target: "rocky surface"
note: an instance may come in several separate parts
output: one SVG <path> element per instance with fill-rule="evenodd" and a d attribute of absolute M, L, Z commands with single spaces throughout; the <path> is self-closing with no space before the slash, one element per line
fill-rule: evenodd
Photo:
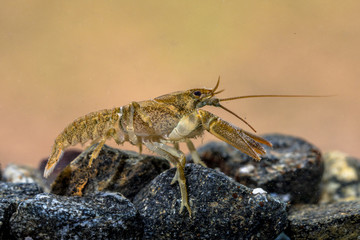
<path fill-rule="evenodd" d="M 16 205 L 13 203 L 8 202 L 0 200 L 0 239 L 11 239 L 10 232 L 10 227 L 9 222 L 11 215 L 15 212 L 16 208 Z"/>
<path fill-rule="evenodd" d="M 286 203 L 281 202 L 277 199 L 272 197 L 261 189 L 251 189 L 237 183 L 222 173 L 215 170 L 192 164 L 188 164 L 185 169 L 190 206 L 192 210 L 192 217 L 190 218 L 188 213 L 185 208 L 182 214 L 179 213 L 181 195 L 178 184 L 169 185 L 175 173 L 175 169 L 171 169 L 163 173 L 156 178 L 135 197 L 134 203 L 142 215 L 144 223 L 144 239 L 274 239 L 277 235 L 283 231 L 286 225 Z"/>
<path fill-rule="evenodd" d="M 67 197 L 44 193 L 40 194 L 35 197 L 24 201 L 18 206 L 17 210 L 12 216 L 10 221 L 11 235 L 18 239 L 23 239 L 26 237 L 30 237 L 34 239 L 140 239 L 142 234 L 142 223 L 136 210 L 133 204 L 120 194 L 112 193 L 99 193 L 85 197 Z"/>
<path fill-rule="evenodd" d="M 0 182 L 0 239 L 11 239 L 10 230 L 10 218 L 16 210 L 17 206 L 23 201 L 29 198 L 31 198 L 37 194 L 41 193 L 42 191 L 37 184 L 31 183 L 10 183 Z"/>
<path fill-rule="evenodd" d="M 42 193 L 42 190 L 37 184 L 33 183 L 14 183 L 0 182 L 0 200 L 5 201 L 16 203 L 18 203 L 28 198 L 30 198 L 36 195 L 37 194 Z"/>
<path fill-rule="evenodd" d="M 13 164 L 9 164 L 4 170 L 3 175 L 4 179 L 6 182 L 15 183 L 35 183 L 39 186 L 45 191 L 49 191 L 49 187 L 47 185 L 43 180 L 43 178 L 39 170 L 33 168 L 28 166 L 22 166 Z"/>
<path fill-rule="evenodd" d="M 357 201 L 341 202 L 329 204 L 311 205 L 297 206 L 296 208 L 292 208 L 289 213 L 289 226 L 286 231 L 287 235 L 292 239 L 349 239 L 347 240 L 355 239 L 359 239 L 360 235 L 360 200 Z"/>
<path fill-rule="evenodd" d="M 349 201 L 352 200 L 360 199 L 360 160 L 349 156 L 343 153 L 337 151 L 333 151 L 325 154 L 324 156 L 325 170 L 322 181 L 322 189 L 321 202 L 325 203 L 328 202 Z"/>
<path fill-rule="evenodd" d="M 36 182 L 31 184 L 4 182 L 0 182 L 0 239 L 49 239 L 54 237 L 60 239 L 248 239 L 274 239 L 282 231 L 276 240 L 303 239 L 359 239 L 360 173 L 359 160 L 334 151 L 324 155 L 325 169 L 322 181 L 321 205 L 295 203 L 316 203 L 319 198 L 319 189 L 323 168 L 323 163 L 321 155 L 317 148 L 301 139 L 284 135 L 265 135 L 274 145 L 274 149 L 266 148 L 268 152 L 260 162 L 256 162 L 225 143 L 210 143 L 200 148 L 200 154 L 209 167 L 219 169 L 248 187 L 241 184 L 215 170 L 192 164 L 187 165 L 185 171 L 188 188 L 190 204 L 193 213 L 191 219 L 186 209 L 180 215 L 179 210 L 181 197 L 178 184 L 170 185 L 176 169 L 165 170 L 170 168 L 166 160 L 153 156 L 140 155 L 134 152 L 122 151 L 105 146 L 90 169 L 87 165 L 93 146 L 85 151 L 73 162 L 67 166 L 80 152 L 74 151 L 63 155 L 67 158 L 61 160 L 52 177 L 57 178 L 51 190 L 59 195 L 41 193 L 49 184 L 51 180 L 41 189 L 41 177 L 34 181 L 29 176 L 38 176 L 40 171 L 20 166 L 12 166 L 10 171 L 14 177 L 6 177 L 8 181 Z M 129 200 L 125 199 L 121 194 L 115 192 L 122 192 Z M 43 161 L 41 172 L 45 166 Z M 135 198 L 134 205 L 130 202 Z M 80 197 L 72 195 L 84 195 Z M 286 204 L 290 200 L 292 204 Z M 352 200 L 345 202 L 337 201 Z"/>
<path fill-rule="evenodd" d="M 314 203 L 318 202 L 320 195 L 320 183 L 324 168 L 320 151 L 313 145 L 302 139 L 286 135 L 272 134 L 263 136 L 274 145 L 272 148 L 265 146 L 267 153 L 263 156 L 261 161 L 256 161 L 241 152 L 233 147 L 223 142 L 211 142 L 199 148 L 198 151 L 203 161 L 211 168 L 217 168 L 240 183 L 252 188 L 262 188 L 267 191 L 280 197 L 285 201 L 290 201 L 293 203 Z"/>
<path fill-rule="evenodd" d="M 129 151 L 122 151 L 104 145 L 100 153 L 98 158 L 93 161 L 92 165 L 89 169 L 88 163 L 94 146 L 87 149 L 65 168 L 57 177 L 52 185 L 51 193 L 70 196 L 75 195 L 84 196 L 99 191 L 119 192 L 131 200 L 138 192 L 154 178 L 163 171 L 169 168 L 169 163 L 165 159 L 158 157 L 146 155 L 140 155 L 137 153 Z"/>

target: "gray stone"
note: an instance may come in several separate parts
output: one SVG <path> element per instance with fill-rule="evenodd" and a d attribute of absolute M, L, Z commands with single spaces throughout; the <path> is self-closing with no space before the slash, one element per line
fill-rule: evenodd
<path fill-rule="evenodd" d="M 35 184 L 31 183 L 11 183 L 1 182 L 0 185 L 0 239 L 11 239 L 10 230 L 10 218 L 15 211 L 19 203 L 38 194 L 43 191 Z"/>
<path fill-rule="evenodd" d="M 260 189 L 253 190 L 237 183 L 222 173 L 199 165 L 191 164 L 186 164 L 185 171 L 190 206 L 192 210 L 192 214 L 191 219 L 185 207 L 181 215 L 179 212 L 181 196 L 178 184 L 170 184 L 175 172 L 174 168 L 166 171 L 153 180 L 150 184 L 137 194 L 134 200 L 134 204 L 138 209 L 143 218 L 144 226 L 144 239 L 273 239 L 283 231 L 286 225 L 286 204 L 272 197 L 268 194 Z"/>
<path fill-rule="evenodd" d="M 322 181 L 322 189 L 321 202 L 324 203 L 328 202 L 347 201 L 360 199 L 360 160 L 349 156 L 347 154 L 336 151 L 325 153 L 324 157 L 325 169 Z"/>
<path fill-rule="evenodd" d="M 15 183 L 35 183 L 41 187 L 45 192 L 49 192 L 49 188 L 45 183 L 41 174 L 39 170 L 28 166 L 25 166 L 13 164 L 8 164 L 6 168 L 4 169 L 3 176 L 6 182 Z"/>
<path fill-rule="evenodd" d="M 110 193 L 99 193 L 85 197 L 73 197 L 59 196 L 44 193 L 38 195 L 34 198 L 23 201 L 18 207 L 16 213 L 14 213 L 10 220 L 11 234 L 18 239 L 23 239 L 26 237 L 30 237 L 34 239 L 140 239 L 142 234 L 142 224 L 134 205 L 120 194 Z"/>
<path fill-rule="evenodd" d="M 132 200 L 135 195 L 154 178 L 163 171 L 169 168 L 169 164 L 167 160 L 159 157 L 144 155 L 129 151 L 124 151 L 104 145 L 97 159 L 94 159 L 91 167 L 87 166 L 92 152 L 96 146 L 92 146 L 83 152 L 60 173 L 52 185 L 51 193 L 68 196 L 75 195 L 84 196 L 99 191 L 120 192 L 126 197 Z"/>
<path fill-rule="evenodd" d="M 198 149 L 200 156 L 207 166 L 213 168 L 217 168 L 240 183 L 252 188 L 262 188 L 268 192 L 276 195 L 280 197 L 285 201 L 290 201 L 293 203 L 314 203 L 318 202 L 320 194 L 320 183 L 323 172 L 323 163 L 320 152 L 315 146 L 300 138 L 277 134 L 270 134 L 262 136 L 273 144 L 272 148 L 265 146 L 267 153 L 262 157 L 261 161 L 256 161 L 228 144 L 221 142 L 211 142 Z"/>
<path fill-rule="evenodd" d="M 9 222 L 11 215 L 15 212 L 16 206 L 16 205 L 17 204 L 6 201 L 2 201 L 4 200 L 0 199 L 0 239 L 9 239 L 11 238 L 10 233 L 10 227 Z"/>
<path fill-rule="evenodd" d="M 0 198 L 2 201 L 6 201 L 15 203 L 19 203 L 19 202 L 31 197 L 35 196 L 37 194 L 42 193 L 42 190 L 37 184 L 33 183 L 14 183 L 0 182 Z"/>
<path fill-rule="evenodd" d="M 292 240 L 301 239 L 346 239 L 351 240 L 360 238 L 360 200 L 357 201 L 341 202 L 329 204 L 311 205 L 305 205 L 292 208 L 289 213 L 289 226 L 286 231 L 286 233 Z"/>

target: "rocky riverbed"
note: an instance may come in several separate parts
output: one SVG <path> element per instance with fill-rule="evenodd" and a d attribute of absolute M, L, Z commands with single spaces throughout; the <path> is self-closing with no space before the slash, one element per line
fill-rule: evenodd
<path fill-rule="evenodd" d="M 307 141 L 299 138 L 285 135 L 273 134 L 263 136 L 273 144 L 273 148 L 266 148 L 267 154 L 258 163 L 224 142 L 211 142 L 199 148 L 198 152 L 209 168 L 191 163 L 191 156 L 185 169 L 190 206 L 192 210 L 192 216 L 185 210 L 179 214 L 181 195 L 177 184 L 170 184 L 175 172 L 165 159 L 112 148 L 105 146 L 91 168 L 88 167 L 88 161 L 94 146 L 83 152 L 67 152 L 52 176 L 48 180 L 42 179 L 43 162 L 39 170 L 10 164 L 0 174 L 0 239 L 253 239 L 358 239 L 360 234 L 360 160 L 338 152 L 332 152 L 322 155 L 319 149 Z"/>

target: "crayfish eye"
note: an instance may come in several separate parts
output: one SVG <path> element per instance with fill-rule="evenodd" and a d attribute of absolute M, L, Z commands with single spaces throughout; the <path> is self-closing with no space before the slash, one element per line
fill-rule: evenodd
<path fill-rule="evenodd" d="M 201 92 L 199 91 L 195 91 L 193 94 L 198 97 L 202 96 L 201 95 Z"/>

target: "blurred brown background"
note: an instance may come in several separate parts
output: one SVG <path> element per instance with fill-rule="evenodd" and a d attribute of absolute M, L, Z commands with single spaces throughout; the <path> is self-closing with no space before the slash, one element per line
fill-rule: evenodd
<path fill-rule="evenodd" d="M 37 166 L 40 159 L 49 155 L 52 143 L 59 132 L 75 118 L 96 110 L 124 105 L 132 101 L 149 99 L 170 92 L 197 87 L 213 87 L 220 74 L 222 80 L 220 88 L 227 89 L 221 96 L 226 97 L 253 94 L 336 94 L 336 97 L 307 99 L 250 99 L 227 102 L 225 106 L 244 117 L 257 129 L 259 134 L 277 132 L 300 136 L 315 144 L 324 151 L 335 149 L 360 157 L 359 95 L 360 83 L 360 36 L 359 1 L 247 1 L 56 1 L 13 1 L 1 1 L 0 16 L 0 125 L 0 161 L 3 167 L 11 162 Z M 243 123 L 224 111 L 208 107 L 207 109 L 240 127 L 249 130 Z M 198 144 L 214 139 L 209 133 Z M 128 149 L 129 145 L 122 147 Z"/>

